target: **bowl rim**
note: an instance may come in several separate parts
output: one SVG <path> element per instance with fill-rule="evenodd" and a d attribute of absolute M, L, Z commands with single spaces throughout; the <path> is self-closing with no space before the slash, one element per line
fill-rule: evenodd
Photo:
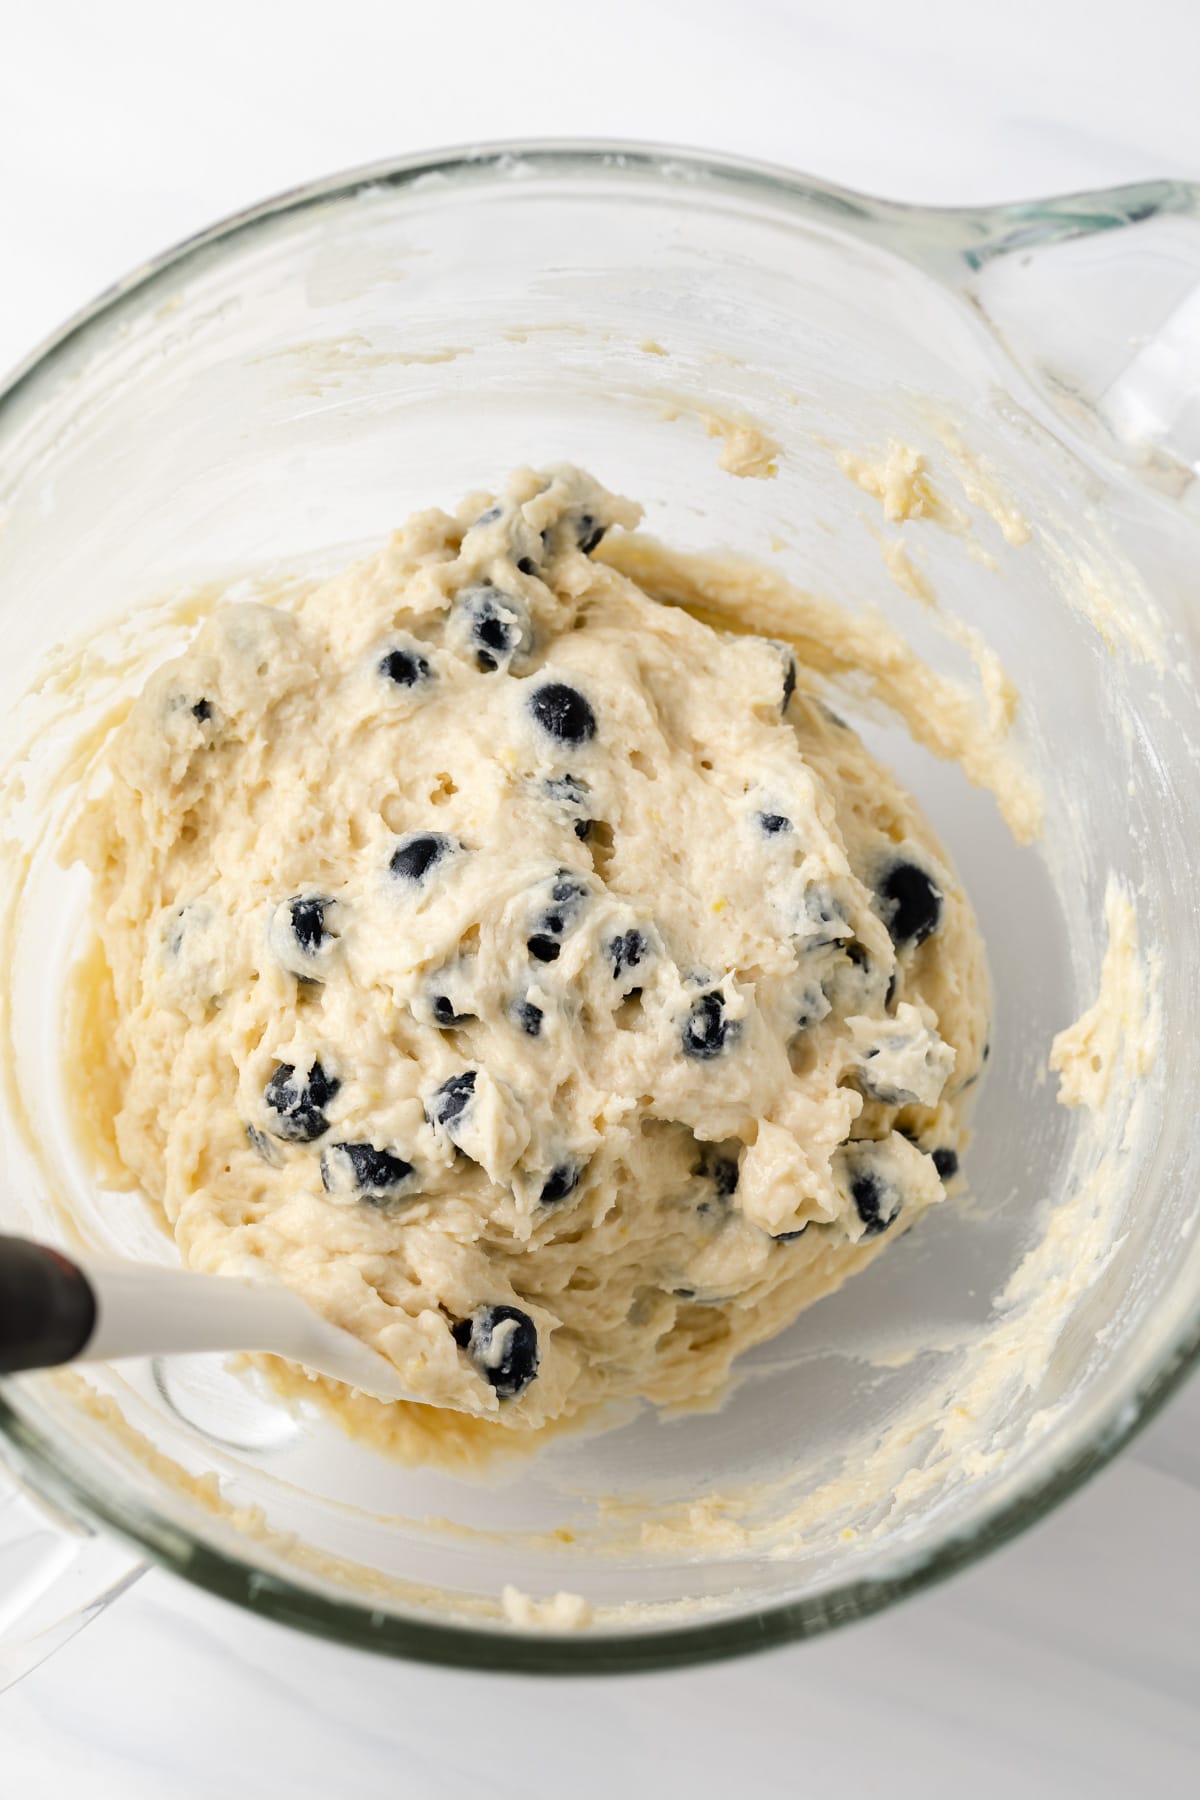
<path fill-rule="evenodd" d="M 503 1624 L 445 1623 L 382 1611 L 264 1571 L 261 1565 L 191 1537 L 114 1484 L 110 1489 L 70 1465 L 21 1404 L 19 1385 L 0 1380 L 0 1436 L 16 1473 L 46 1500 L 209 1592 L 314 1636 L 429 1664 L 538 1675 L 628 1673 L 710 1662 L 822 1634 L 924 1590 L 1017 1536 L 1082 1486 L 1151 1420 L 1200 1358 L 1200 1303 L 1141 1384 L 1112 1398 L 1091 1439 L 1051 1466 L 1018 1495 L 997 1501 L 971 1528 L 910 1556 L 900 1573 L 838 1583 L 805 1598 L 760 1606 L 748 1613 L 637 1631 L 525 1632 Z M 615 179 L 675 180 L 783 205 L 800 221 L 820 217 L 850 233 L 889 246 L 953 287 L 955 273 L 976 269 L 992 255 L 1143 221 L 1157 212 L 1200 213 L 1200 186 L 1166 179 L 1033 201 L 977 207 L 933 207 L 875 198 L 769 163 L 707 151 L 616 139 L 501 140 L 409 154 L 314 180 L 242 209 L 145 262 L 105 290 L 36 347 L 0 384 L 0 429 L 67 355 L 160 283 L 214 250 L 225 254 L 243 237 L 268 223 L 380 188 L 401 189 L 431 177 L 501 183 L 528 168 L 543 176 L 604 173 Z"/>

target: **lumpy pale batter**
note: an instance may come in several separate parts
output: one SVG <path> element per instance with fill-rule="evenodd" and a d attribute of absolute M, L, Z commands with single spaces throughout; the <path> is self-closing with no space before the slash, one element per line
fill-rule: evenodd
<path fill-rule="evenodd" d="M 823 702 L 785 644 L 715 631 L 595 558 L 606 530 L 636 525 L 640 511 L 572 469 L 518 473 L 502 497 L 416 515 L 378 556 L 285 607 L 233 603 L 216 611 L 184 656 L 155 672 L 112 741 L 109 785 L 79 828 L 77 846 L 93 872 L 96 932 L 111 975 L 120 1158 L 166 1214 L 187 1264 L 219 1273 L 256 1259 L 386 1356 L 420 1397 L 527 1428 L 625 1396 L 678 1405 L 720 1391 L 734 1355 L 780 1329 L 940 1201 L 958 1165 L 964 1097 L 985 1055 L 988 999 L 984 958 L 970 904 L 918 807 Z"/>

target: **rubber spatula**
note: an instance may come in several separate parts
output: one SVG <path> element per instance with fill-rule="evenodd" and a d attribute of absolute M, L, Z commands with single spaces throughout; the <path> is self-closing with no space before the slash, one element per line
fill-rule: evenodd
<path fill-rule="evenodd" d="M 208 1275 L 131 1261 L 72 1256 L 25 1238 L 0 1235 L 0 1375 L 70 1363 L 200 1352 L 269 1352 L 385 1400 L 415 1400 L 391 1364 L 348 1332 L 328 1322 L 294 1292 L 274 1282 Z"/>

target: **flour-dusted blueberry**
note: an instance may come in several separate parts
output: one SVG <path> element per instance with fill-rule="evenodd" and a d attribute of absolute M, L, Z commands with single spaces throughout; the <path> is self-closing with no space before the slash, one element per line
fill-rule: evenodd
<path fill-rule="evenodd" d="M 870 1238 L 879 1235 L 892 1224 L 900 1209 L 894 1191 L 878 1174 L 868 1170 L 861 1170 L 851 1178 L 850 1195 L 864 1228 L 863 1237 Z"/>
<path fill-rule="evenodd" d="M 268 946 L 281 967 L 302 981 L 318 982 L 325 976 L 340 935 L 333 926 L 338 912 L 337 904 L 330 896 L 318 893 L 304 893 L 291 896 L 274 910 L 268 928 Z"/>
<path fill-rule="evenodd" d="M 451 1076 L 436 1089 L 426 1102 L 425 1113 L 430 1124 L 444 1128 L 453 1141 L 455 1124 L 465 1113 L 471 1104 L 476 1088 L 476 1071 L 468 1069 Z"/>
<path fill-rule="evenodd" d="M 561 940 L 572 926 L 591 895 L 589 880 L 561 867 L 547 884 L 542 882 L 537 890 L 543 897 L 543 908 L 526 943 L 530 956 L 542 963 L 556 962 L 561 952 Z"/>
<path fill-rule="evenodd" d="M 705 1215 L 720 1214 L 727 1210 L 724 1205 L 737 1191 L 740 1179 L 739 1157 L 742 1146 L 738 1140 L 732 1139 L 715 1145 L 701 1143 L 699 1158 L 692 1169 L 692 1174 L 711 1186 L 711 1192 L 703 1191 L 697 1203 L 697 1211 Z"/>
<path fill-rule="evenodd" d="M 563 1162 L 553 1169 L 542 1186 L 539 1198 L 542 1204 L 548 1205 L 560 1202 L 574 1192 L 580 1180 L 581 1171 L 578 1165 L 572 1162 Z"/>
<path fill-rule="evenodd" d="M 536 1377 L 540 1359 L 536 1327 L 528 1314 L 516 1307 L 501 1303 L 479 1306 L 471 1316 L 452 1327 L 455 1342 L 466 1351 L 480 1376 L 493 1388 L 500 1399 L 510 1399 L 519 1396 Z"/>
<path fill-rule="evenodd" d="M 852 939 L 852 929 L 843 903 L 826 883 L 814 881 L 806 885 L 794 922 L 793 936 L 808 950 L 817 950 Z M 860 945 L 855 948 L 865 959 L 866 951 Z"/>
<path fill-rule="evenodd" d="M 423 883 L 433 868 L 461 848 L 453 839 L 442 833 L 412 832 L 399 840 L 389 861 L 389 867 L 393 876 L 415 886 Z"/>
<path fill-rule="evenodd" d="M 586 879 L 566 869 L 559 869 L 553 879 L 551 890 L 551 898 L 556 906 L 567 910 L 568 914 L 576 912 L 589 895 L 591 890 Z"/>
<path fill-rule="evenodd" d="M 528 610 L 523 600 L 488 581 L 462 589 L 456 598 L 451 634 L 465 639 L 471 650 L 477 667 L 486 674 L 507 670 L 514 661 L 528 655 L 533 645 L 533 632 Z"/>
<path fill-rule="evenodd" d="M 331 934 L 326 928 L 326 912 L 331 903 L 328 897 L 320 895 L 294 896 L 287 902 L 293 934 L 301 949 L 308 954 L 315 954 Z"/>
<path fill-rule="evenodd" d="M 682 1033 L 682 1046 L 685 1056 L 695 1060 L 710 1060 L 720 1055 L 737 1037 L 739 1024 L 726 1018 L 724 996 L 717 990 L 703 995 L 694 1003 Z"/>
<path fill-rule="evenodd" d="M 595 714 L 589 702 L 578 690 L 563 682 L 548 682 L 534 691 L 529 700 L 529 707 L 535 721 L 549 736 L 566 745 L 577 747 L 591 740 L 596 732 Z"/>
<path fill-rule="evenodd" d="M 281 1166 L 282 1159 L 278 1148 L 265 1133 L 251 1123 L 247 1123 L 245 1127 L 246 1138 L 250 1146 L 259 1157 L 270 1166 L 276 1167 Z"/>
<path fill-rule="evenodd" d="M 428 658 L 414 650 L 403 648 L 393 648 L 382 657 L 378 665 L 379 674 L 398 687 L 405 689 L 414 688 L 431 679 L 432 670 Z"/>
<path fill-rule="evenodd" d="M 629 970 L 639 967 L 648 954 L 648 943 L 642 932 L 634 927 L 612 937 L 607 946 L 607 954 L 612 964 L 614 980 L 619 980 Z"/>
<path fill-rule="evenodd" d="M 810 1030 L 828 1016 L 833 1008 L 823 986 L 818 981 L 805 981 L 796 992 L 794 1019 L 795 1033 L 801 1034 Z"/>
<path fill-rule="evenodd" d="M 378 1148 L 368 1142 L 336 1142 L 322 1151 L 320 1162 L 322 1183 L 326 1192 L 335 1196 L 353 1193 L 368 1201 L 379 1202 L 392 1199 L 413 1175 L 413 1165 L 392 1151 Z"/>
<path fill-rule="evenodd" d="M 586 782 L 575 776 L 568 774 L 545 779 L 543 790 L 548 798 L 564 808 L 569 814 L 584 814 L 589 802 L 590 790 Z M 586 816 L 578 816 L 573 819 L 573 828 L 579 840 L 584 841 L 590 836 L 594 820 Z"/>
<path fill-rule="evenodd" d="M 471 529 L 489 526 L 499 520 L 502 516 L 503 508 L 498 504 L 494 504 L 479 515 Z"/>
<path fill-rule="evenodd" d="M 475 1015 L 468 1012 L 456 1011 L 454 1004 L 446 994 L 436 993 L 430 997 L 430 1008 L 434 1021 L 439 1027 L 447 1029 L 462 1027 L 474 1021 Z"/>
<path fill-rule="evenodd" d="M 936 931 L 941 921 L 943 894 L 928 872 L 910 861 L 897 861 L 884 872 L 877 889 L 880 913 L 897 948 L 920 945 Z"/>
<path fill-rule="evenodd" d="M 953 1147 L 936 1147 L 932 1153 L 932 1160 L 936 1171 L 940 1179 L 944 1182 L 950 1180 L 957 1174 L 959 1166 L 959 1159 L 957 1151 Z"/>
<path fill-rule="evenodd" d="M 273 1136 L 284 1141 L 306 1143 L 315 1141 L 330 1128 L 325 1109 L 339 1092 L 341 1082 L 327 1072 L 319 1060 L 314 1060 L 307 1072 L 299 1076 L 294 1064 L 282 1063 L 277 1065 L 265 1089 L 264 1098 L 270 1118 L 269 1128 Z"/>
<path fill-rule="evenodd" d="M 527 999 L 517 1003 L 514 1009 L 515 1020 L 524 1034 L 535 1039 L 540 1035 L 544 1018 L 544 1010 Z"/>
<path fill-rule="evenodd" d="M 791 833 L 793 829 L 791 820 L 783 814 L 760 812 L 755 815 L 759 829 L 767 836 L 778 836 Z"/>
<path fill-rule="evenodd" d="M 851 1160 L 846 1170 L 849 1177 L 849 1194 L 862 1223 L 862 1238 L 880 1237 L 900 1216 L 900 1193 L 869 1161 L 869 1144 L 851 1148 Z"/>
<path fill-rule="evenodd" d="M 572 773 L 545 778 L 543 789 L 547 797 L 571 809 L 580 809 L 586 805 L 590 794 L 588 783 Z"/>
<path fill-rule="evenodd" d="M 606 523 L 599 520 L 591 512 L 585 511 L 578 515 L 575 522 L 576 538 L 578 547 L 584 555 L 590 556 L 599 545 L 606 534 L 608 527 Z"/>

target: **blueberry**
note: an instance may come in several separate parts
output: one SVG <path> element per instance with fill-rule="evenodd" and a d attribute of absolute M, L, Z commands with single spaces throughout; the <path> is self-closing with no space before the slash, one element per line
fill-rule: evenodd
<path fill-rule="evenodd" d="M 578 904 L 588 897 L 589 891 L 588 883 L 565 869 L 560 869 L 554 878 L 551 890 L 551 898 L 555 904 L 573 911 L 578 909 Z M 561 924 L 553 928 L 561 931 Z"/>
<path fill-rule="evenodd" d="M 956 1150 L 950 1147 L 938 1147 L 931 1153 L 935 1169 L 940 1179 L 944 1182 L 949 1180 L 957 1174 L 959 1166 L 959 1158 Z"/>
<path fill-rule="evenodd" d="M 632 928 L 612 938 L 606 948 L 613 965 L 613 979 L 619 979 L 626 970 L 639 966 L 647 951 L 647 944 L 642 932 Z"/>
<path fill-rule="evenodd" d="M 827 1017 L 832 1009 L 830 1001 L 822 986 L 818 983 L 813 982 L 806 985 L 799 997 L 794 1017 L 796 1034 L 802 1033 L 810 1029 Z"/>
<path fill-rule="evenodd" d="M 584 744 L 595 736 L 596 722 L 594 713 L 587 699 L 575 689 L 564 683 L 550 682 L 537 689 L 530 698 L 529 705 L 533 717 L 546 733 L 560 742 L 575 746 Z"/>
<path fill-rule="evenodd" d="M 391 1197 L 413 1173 L 413 1165 L 388 1150 L 381 1150 L 366 1142 L 339 1142 L 325 1149 L 320 1160 L 322 1183 L 326 1192 L 335 1194 L 351 1189 L 369 1200 L 383 1200 Z"/>
<path fill-rule="evenodd" d="M 853 1176 L 850 1183 L 850 1194 L 864 1228 L 862 1236 L 866 1239 L 882 1234 L 894 1221 L 900 1209 L 886 1183 L 876 1174 L 868 1170 L 863 1170 Z"/>
<path fill-rule="evenodd" d="M 588 784 L 571 775 L 547 778 L 543 789 L 548 797 L 570 810 L 580 810 L 586 805 L 589 792 Z M 576 818 L 572 824 L 575 834 L 581 841 L 586 841 L 592 831 L 593 821 L 589 818 Z"/>
<path fill-rule="evenodd" d="M 812 881 L 805 889 L 803 896 L 803 917 L 797 920 L 796 936 L 803 939 L 807 948 L 815 950 L 846 941 L 850 928 L 844 906 L 826 884 Z M 861 955 L 861 966 L 866 966 L 866 953 L 860 944 L 857 954 L 851 959 L 858 962 Z"/>
<path fill-rule="evenodd" d="M 300 895 L 288 899 L 287 905 L 292 933 L 301 951 L 306 955 L 315 956 L 332 934 L 326 928 L 326 910 L 332 903 L 328 897 L 320 895 Z"/>
<path fill-rule="evenodd" d="M 737 1190 L 740 1176 L 739 1162 L 732 1158 L 720 1158 L 713 1165 L 712 1173 L 718 1196 L 729 1197 Z"/>
<path fill-rule="evenodd" d="M 533 558 L 528 556 L 522 556 L 517 561 L 516 566 L 519 572 L 530 577 L 537 575 L 537 565 Z"/>
<path fill-rule="evenodd" d="M 517 1022 L 525 1034 L 535 1038 L 540 1035 L 544 1014 L 543 1009 L 526 999 L 516 1005 L 514 1012 Z"/>
<path fill-rule="evenodd" d="M 553 1169 L 543 1185 L 540 1195 L 540 1203 L 549 1205 L 559 1202 L 573 1192 L 577 1186 L 580 1178 L 580 1169 L 574 1163 L 563 1163 Z"/>
<path fill-rule="evenodd" d="M 390 859 L 389 867 L 392 874 L 413 884 L 420 884 L 431 869 L 457 847 L 452 839 L 441 833 L 413 832 L 399 841 Z"/>
<path fill-rule="evenodd" d="M 759 827 L 765 835 L 772 836 L 790 833 L 793 829 L 791 820 L 785 816 L 777 814 L 760 812 L 756 816 Z"/>
<path fill-rule="evenodd" d="M 718 1196 L 725 1198 L 734 1195 L 739 1184 L 740 1170 L 737 1160 L 723 1157 L 715 1160 L 712 1165 L 710 1171 Z"/>
<path fill-rule="evenodd" d="M 384 655 L 378 666 L 380 674 L 398 686 L 404 688 L 411 688 L 430 678 L 431 671 L 428 659 L 412 650 L 393 649 Z"/>
<path fill-rule="evenodd" d="M 723 1154 L 706 1147 L 702 1151 L 698 1162 L 692 1171 L 694 1175 L 712 1183 L 716 1199 L 727 1200 L 735 1193 L 739 1185 L 740 1169 L 737 1154 Z M 698 1203 L 698 1211 L 707 1214 L 715 1210 L 707 1197 Z"/>
<path fill-rule="evenodd" d="M 794 654 L 785 646 L 780 646 L 784 659 L 784 672 L 780 712 L 785 713 L 795 692 L 797 683 L 797 666 Z"/>
<path fill-rule="evenodd" d="M 738 1025 L 725 1018 L 723 997 L 720 992 L 710 992 L 700 997 L 694 1004 L 682 1034 L 682 1047 L 685 1055 L 695 1060 L 709 1060 L 718 1056 L 737 1035 Z"/>
<path fill-rule="evenodd" d="M 262 1160 L 272 1166 L 280 1167 L 281 1158 L 276 1147 L 264 1133 L 251 1123 L 247 1123 L 245 1127 L 247 1139 L 251 1147 Z"/>
<path fill-rule="evenodd" d="M 209 722 L 212 718 L 212 707 L 207 698 L 201 698 L 192 706 L 191 710 L 194 717 L 198 722 L 203 723 Z"/>
<path fill-rule="evenodd" d="M 277 1065 L 267 1085 L 264 1096 L 267 1107 L 275 1116 L 271 1135 L 284 1141 L 308 1143 L 322 1136 L 329 1126 L 324 1110 L 340 1090 L 341 1082 L 327 1073 L 319 1060 L 315 1060 L 305 1076 L 298 1081 L 295 1065 L 283 1063 Z"/>
<path fill-rule="evenodd" d="M 535 930 L 527 940 L 527 948 L 530 955 L 542 963 L 556 961 L 561 951 L 560 940 L 590 894 L 589 883 L 567 869 L 559 868 L 549 885 L 549 899 L 551 904 L 539 917 Z"/>
<path fill-rule="evenodd" d="M 540 1362 L 536 1328 L 529 1316 L 518 1308 L 505 1304 L 491 1304 L 479 1307 L 468 1320 L 461 1321 L 452 1328 L 455 1342 L 467 1352 L 481 1377 L 492 1387 L 501 1399 L 515 1398 L 535 1379 Z"/>
<path fill-rule="evenodd" d="M 911 862 L 896 862 L 883 876 L 878 889 L 881 915 L 897 948 L 921 944 L 936 931 L 941 921 L 943 895 L 927 872 Z"/>
<path fill-rule="evenodd" d="M 606 524 L 598 521 L 589 511 L 579 514 L 576 524 L 576 534 L 578 547 L 584 555 L 591 555 L 601 542 L 608 528 Z"/>
<path fill-rule="evenodd" d="M 432 997 L 430 1004 L 435 1023 L 441 1028 L 457 1028 L 472 1022 L 476 1018 L 474 1014 L 457 1012 L 448 996 L 437 994 Z"/>
<path fill-rule="evenodd" d="M 516 657 L 527 654 L 532 647 L 533 636 L 528 613 L 523 601 L 488 582 L 463 589 L 457 597 L 456 605 L 474 651 L 477 668 L 488 673 L 507 668 Z"/>
<path fill-rule="evenodd" d="M 476 1071 L 466 1070 L 451 1077 L 440 1085 L 430 1097 L 425 1107 L 426 1117 L 431 1125 L 444 1127 L 452 1139 L 454 1134 L 451 1128 L 466 1110 L 474 1094 L 476 1083 Z"/>

